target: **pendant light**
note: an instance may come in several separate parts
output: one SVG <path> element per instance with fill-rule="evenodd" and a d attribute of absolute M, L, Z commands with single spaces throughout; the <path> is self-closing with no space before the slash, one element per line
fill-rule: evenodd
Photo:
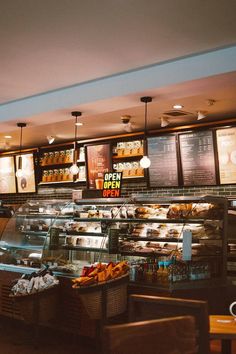
<path fill-rule="evenodd" d="M 23 177 L 24 173 L 24 171 L 22 169 L 22 158 L 21 154 L 22 148 L 22 130 L 25 126 L 26 128 L 26 123 L 17 123 L 17 127 L 20 127 L 21 130 L 20 135 L 20 155 L 18 161 L 18 166 L 16 174 L 16 177 L 20 178 Z"/>
<path fill-rule="evenodd" d="M 78 111 L 74 111 L 70 113 L 74 118 L 75 116 L 75 138 L 74 140 L 75 144 L 73 158 L 73 163 L 71 167 L 70 168 L 70 174 L 75 175 L 77 175 L 79 171 L 79 169 L 77 165 L 77 156 L 76 149 L 77 135 L 78 117 L 82 115 L 82 113 Z"/>
<path fill-rule="evenodd" d="M 151 163 L 151 162 L 148 156 L 147 135 L 147 103 L 152 102 L 152 97 L 146 96 L 145 97 L 141 97 L 140 100 L 141 102 L 145 103 L 145 121 L 144 138 L 144 146 L 143 144 L 144 150 L 144 155 L 140 161 L 140 165 L 142 168 L 146 168 L 150 167 Z"/>

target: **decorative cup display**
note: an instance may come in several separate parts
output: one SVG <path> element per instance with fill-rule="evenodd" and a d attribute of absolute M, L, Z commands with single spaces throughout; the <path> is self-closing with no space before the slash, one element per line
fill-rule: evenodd
<path fill-rule="evenodd" d="M 235 321 L 236 319 L 236 301 L 232 303 L 231 304 L 229 307 L 230 314 L 234 317 L 235 317 Z"/>
<path fill-rule="evenodd" d="M 95 183 L 96 189 L 102 189 L 103 187 L 103 178 L 97 178 L 96 180 L 95 178 Z"/>

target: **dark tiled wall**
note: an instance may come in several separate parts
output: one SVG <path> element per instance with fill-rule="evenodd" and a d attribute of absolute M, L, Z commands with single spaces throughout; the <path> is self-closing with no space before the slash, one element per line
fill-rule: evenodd
<path fill-rule="evenodd" d="M 236 197 L 236 185 L 215 186 L 207 187 L 198 187 L 158 188 L 154 188 L 148 189 L 145 182 L 139 183 L 141 182 L 131 183 L 123 183 L 122 196 L 127 197 L 133 194 L 137 195 L 138 194 L 146 195 L 155 197 L 166 196 L 183 196 L 196 195 L 194 196 L 203 195 L 215 195 L 229 197 Z M 0 198 L 2 200 L 6 203 L 13 204 L 21 204 L 31 199 L 49 200 L 58 199 L 72 199 L 72 189 L 81 189 L 85 187 L 77 187 L 71 188 L 51 188 L 39 187 L 38 192 L 34 194 L 23 194 L 1 195 Z"/>

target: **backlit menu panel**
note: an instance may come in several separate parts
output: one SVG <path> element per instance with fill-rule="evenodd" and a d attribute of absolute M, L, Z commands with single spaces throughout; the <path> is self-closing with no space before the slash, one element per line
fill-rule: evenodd
<path fill-rule="evenodd" d="M 220 183 L 225 184 L 236 183 L 236 127 L 231 128 L 221 129 L 217 130 L 217 145 L 218 151 L 219 165 Z"/>
<path fill-rule="evenodd" d="M 178 186 L 178 170 L 177 163 L 176 140 L 176 136 L 172 135 L 165 136 L 153 137 L 148 138 L 148 155 L 151 161 L 151 165 L 149 169 L 149 180 L 150 186 Z"/>
<path fill-rule="evenodd" d="M 31 193 L 36 192 L 35 180 L 34 163 L 33 153 L 28 153 L 30 154 L 22 154 L 22 164 L 23 176 L 21 177 L 17 177 L 17 184 L 18 192 L 21 193 Z M 19 164 L 19 156 L 21 155 L 17 155 L 16 158 L 16 166 L 20 165 Z"/>
<path fill-rule="evenodd" d="M 1 194 L 6 193 L 16 193 L 16 181 L 15 174 L 14 157 L 12 156 L 10 157 L 1 157 L 0 160 L 0 192 Z"/>
<path fill-rule="evenodd" d="M 180 146 L 181 159 L 183 182 L 184 186 L 197 185 L 215 185 L 216 183 L 215 163 L 214 154 L 213 138 L 212 131 L 202 131 L 191 133 L 182 134 L 179 136 Z"/>

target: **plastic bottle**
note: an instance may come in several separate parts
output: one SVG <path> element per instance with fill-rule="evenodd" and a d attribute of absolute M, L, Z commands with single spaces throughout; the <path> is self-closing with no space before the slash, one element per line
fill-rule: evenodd
<path fill-rule="evenodd" d="M 159 261 L 158 263 L 157 278 L 157 283 L 160 285 L 162 285 L 162 278 L 163 268 L 164 270 L 163 265 L 164 262 L 163 261 Z"/>
<path fill-rule="evenodd" d="M 148 283 L 152 283 L 153 274 L 152 273 L 152 264 L 147 264 L 146 278 L 146 282 Z"/>
<path fill-rule="evenodd" d="M 168 270 L 167 268 L 168 262 L 166 261 L 163 262 L 162 278 L 162 284 L 163 286 L 167 286 L 169 281 L 168 278 Z"/>
<path fill-rule="evenodd" d="M 157 266 L 158 265 L 154 264 L 152 266 L 152 283 L 156 283 L 157 281 Z"/>

